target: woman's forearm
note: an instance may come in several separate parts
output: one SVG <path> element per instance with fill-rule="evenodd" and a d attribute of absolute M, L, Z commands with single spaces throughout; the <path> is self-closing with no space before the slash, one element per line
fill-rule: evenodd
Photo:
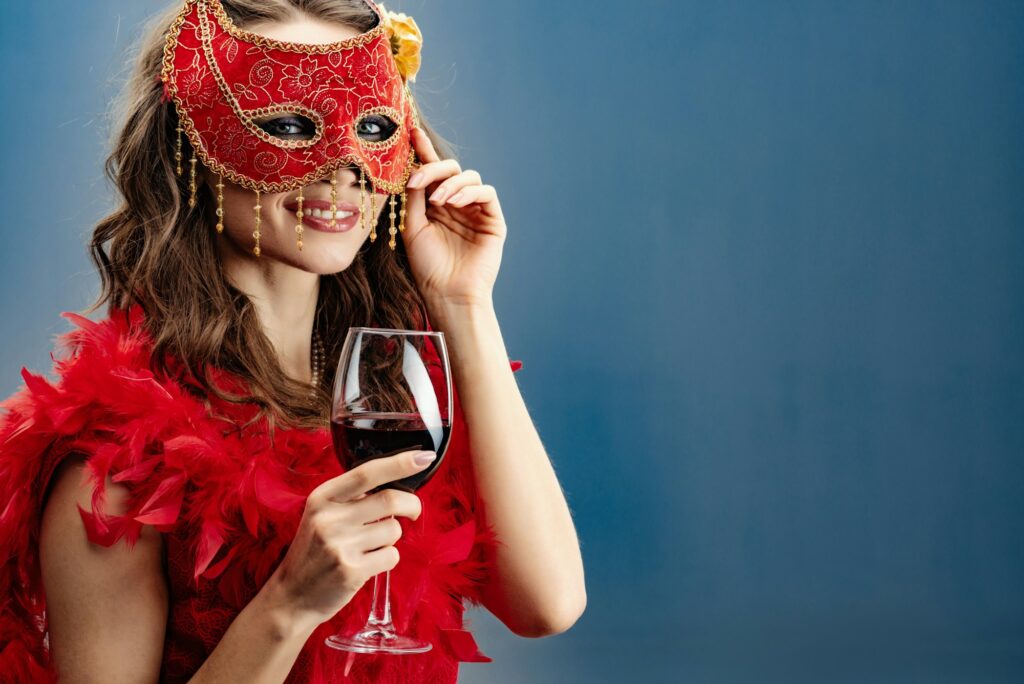
<path fill-rule="evenodd" d="M 440 305 L 430 307 L 438 328 L 444 332 L 451 356 L 452 370 L 467 425 L 478 491 L 485 504 L 486 516 L 501 542 L 491 565 L 494 569 L 484 588 L 485 605 L 518 635 L 537 636 L 559 632 L 571 626 L 583 611 L 586 600 L 581 552 L 570 511 L 551 463 L 514 379 L 494 309 L 489 305 Z"/>
<path fill-rule="evenodd" d="M 241 682 L 256 684 L 279 684 L 285 680 L 305 643 L 318 625 L 314 618 L 292 611 L 273 576 L 236 617 L 208 658 L 190 680 L 190 684 L 221 684 Z"/>

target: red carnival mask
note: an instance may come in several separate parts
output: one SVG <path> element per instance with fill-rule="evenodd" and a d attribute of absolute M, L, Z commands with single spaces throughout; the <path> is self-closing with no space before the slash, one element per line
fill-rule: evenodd
<path fill-rule="evenodd" d="M 355 163 L 372 191 L 391 194 L 392 213 L 396 194 L 403 194 L 416 158 L 410 136 L 417 122 L 409 87 L 394 58 L 386 13 L 371 0 L 365 0 L 379 18 L 375 28 L 352 38 L 328 44 L 285 43 L 235 27 L 219 0 L 188 0 L 168 31 L 163 59 L 162 77 L 166 99 L 173 100 L 179 117 L 178 171 L 181 175 L 180 134 L 187 135 L 195 155 L 212 171 L 257 193 L 257 249 L 259 224 L 258 193 L 291 191 L 332 174 L 339 168 Z M 313 123 L 316 132 L 308 139 L 290 139 L 274 136 L 255 122 L 275 114 L 297 114 Z M 359 125 L 380 120 L 381 115 L 390 121 L 392 132 L 386 139 L 366 140 L 358 135 Z"/>

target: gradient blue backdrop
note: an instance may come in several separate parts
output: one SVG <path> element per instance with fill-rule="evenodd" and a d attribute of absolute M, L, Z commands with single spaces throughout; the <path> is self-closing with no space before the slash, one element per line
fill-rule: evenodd
<path fill-rule="evenodd" d="M 431 121 L 459 146 L 462 164 L 497 187 L 511 230 L 495 297 L 510 355 L 525 362 L 518 381 L 563 483 L 583 540 L 589 610 L 569 633 L 540 641 L 515 638 L 485 612 L 472 614 L 482 646 L 497 662 L 463 667 L 465 682 L 1011 682 L 1024 675 L 1024 2 L 594 2 L 409 0 L 388 6 L 413 14 L 425 34 L 424 65 L 415 87 Z M 0 178 L 5 200 L 0 270 L 0 391 L 16 390 L 21 366 L 48 370 L 52 336 L 67 328 L 58 311 L 85 307 L 98 287 L 83 244 L 112 199 L 99 167 L 106 148 L 105 103 L 116 90 L 128 48 L 142 20 L 162 3 L 121 0 L 4 2 L 0 50 L 5 131 Z"/>

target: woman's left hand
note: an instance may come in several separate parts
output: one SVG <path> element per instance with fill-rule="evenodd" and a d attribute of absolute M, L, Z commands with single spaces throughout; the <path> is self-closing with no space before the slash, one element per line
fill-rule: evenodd
<path fill-rule="evenodd" d="M 426 301 L 435 304 L 453 303 L 462 305 L 490 304 L 507 230 L 495 187 L 481 184 L 480 174 L 473 170 L 462 170 L 456 159 L 441 160 L 425 132 L 415 127 L 412 136 L 413 145 L 419 159 L 425 162 L 411 175 L 407 188 L 406 227 L 402 235 L 410 266 L 418 286 Z"/>

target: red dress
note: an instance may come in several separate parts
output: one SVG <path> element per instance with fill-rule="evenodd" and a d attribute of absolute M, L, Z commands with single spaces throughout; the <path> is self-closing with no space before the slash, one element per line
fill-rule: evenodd
<path fill-rule="evenodd" d="M 79 327 L 60 337 L 71 353 L 55 360 L 56 383 L 22 369 L 25 385 L 0 406 L 0 585 L 0 682 L 53 682 L 55 677 L 48 651 L 46 614 L 37 556 L 42 494 L 63 455 L 82 453 L 97 486 L 90 510 L 79 510 L 90 541 L 107 546 L 118 542 L 135 544 L 143 525 L 153 525 L 163 536 L 169 592 L 169 609 L 160 682 L 185 682 L 201 666 L 236 616 L 270 577 L 294 537 L 308 493 L 322 482 L 341 473 L 328 429 L 278 429 L 271 445 L 264 419 L 242 428 L 258 409 L 210 399 L 217 414 L 231 416 L 232 422 L 217 419 L 173 377 L 154 374 L 149 367 L 151 341 L 144 329 L 142 308 L 136 305 L 96 323 L 72 313 L 63 313 Z M 392 608 L 397 629 L 434 643 L 431 652 L 398 656 L 342 653 L 322 645 L 325 637 L 336 631 L 351 631 L 363 626 L 370 607 L 372 580 L 335 617 L 319 626 L 302 650 L 286 682 L 455 683 L 460 662 L 488 662 L 463 624 L 464 599 L 479 605 L 486 547 L 498 543 L 491 529 L 482 524 L 482 503 L 476 493 L 465 425 L 455 392 L 453 432 L 445 459 L 435 476 L 419 491 L 424 513 L 415 521 L 399 518 L 405 532 L 397 544 L 402 559 L 392 574 Z M 102 486 L 107 475 L 130 490 L 127 513 L 119 517 L 103 513 Z M 215 378 L 224 387 L 243 388 L 243 380 L 217 368 Z"/>

